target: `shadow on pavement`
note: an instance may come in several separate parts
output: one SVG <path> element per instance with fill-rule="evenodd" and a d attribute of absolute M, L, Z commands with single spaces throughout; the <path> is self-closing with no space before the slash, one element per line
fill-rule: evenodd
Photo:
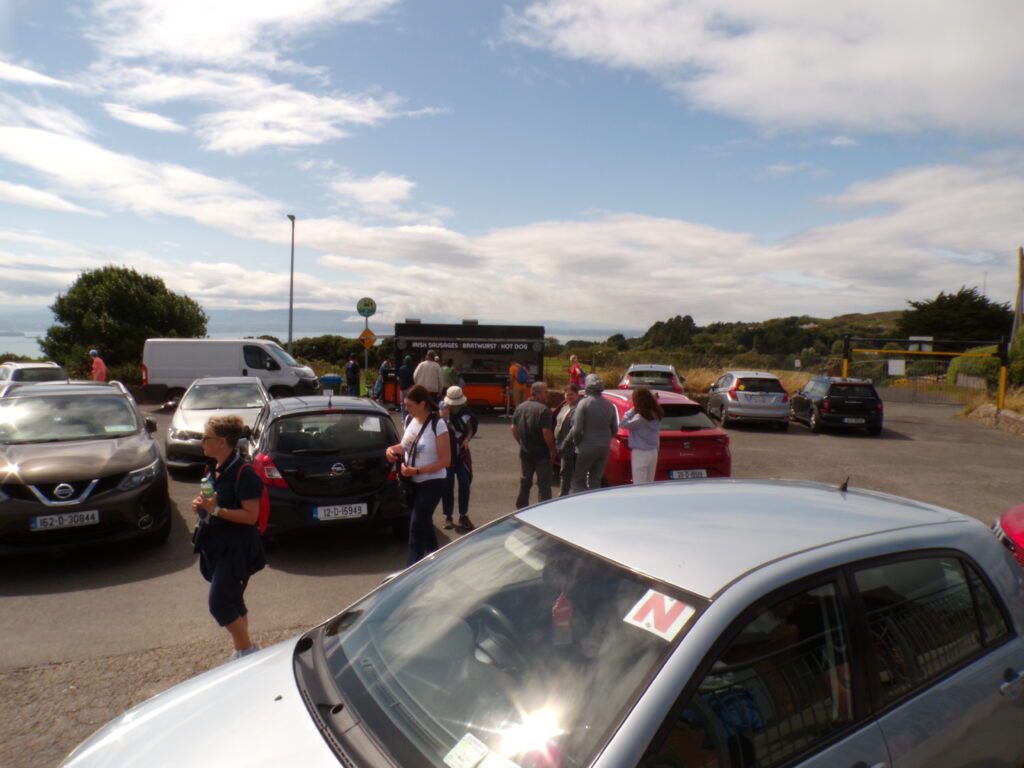
<path fill-rule="evenodd" d="M 19 554 L 0 558 L 0 596 L 59 594 L 90 590 L 142 581 L 194 567 L 196 558 L 192 551 L 190 530 L 186 528 L 181 515 L 172 502 L 172 528 L 167 542 L 156 544 L 140 541 L 128 541 L 106 544 L 99 543 L 68 550 Z"/>

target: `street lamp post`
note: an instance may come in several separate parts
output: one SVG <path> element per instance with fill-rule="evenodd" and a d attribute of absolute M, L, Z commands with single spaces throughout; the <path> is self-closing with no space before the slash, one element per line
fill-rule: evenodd
<path fill-rule="evenodd" d="M 288 336 L 287 345 L 289 354 L 292 354 L 293 328 L 293 310 L 294 288 L 294 272 L 295 250 L 295 223 L 296 217 L 288 213 L 287 217 L 291 222 L 291 261 L 290 276 L 289 299 L 288 328 Z"/>

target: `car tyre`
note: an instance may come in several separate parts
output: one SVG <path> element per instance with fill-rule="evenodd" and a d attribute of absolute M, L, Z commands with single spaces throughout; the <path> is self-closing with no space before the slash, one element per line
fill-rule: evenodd
<path fill-rule="evenodd" d="M 719 411 L 719 416 L 720 426 L 723 428 L 729 428 L 733 422 L 729 418 L 726 410 L 724 406 L 722 406 Z"/>
<path fill-rule="evenodd" d="M 778 422 L 777 426 L 778 430 L 782 432 L 787 432 L 789 429 L 790 423 L 787 419 L 787 421 L 782 421 Z"/>
<path fill-rule="evenodd" d="M 407 538 L 409 534 L 410 517 L 408 514 L 396 519 L 390 524 L 390 534 L 394 539 L 399 540 Z"/>
<path fill-rule="evenodd" d="M 867 431 L 869 435 L 877 436 L 881 435 L 883 429 L 881 425 L 877 426 L 869 427 Z"/>
<path fill-rule="evenodd" d="M 808 425 L 811 431 L 815 433 L 819 433 L 822 432 L 823 427 L 821 423 L 816 409 L 812 409 L 809 416 Z"/>

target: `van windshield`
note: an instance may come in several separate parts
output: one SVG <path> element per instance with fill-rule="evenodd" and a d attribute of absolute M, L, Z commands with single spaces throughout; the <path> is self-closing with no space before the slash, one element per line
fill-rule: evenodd
<path fill-rule="evenodd" d="M 278 360 L 288 366 L 298 366 L 299 364 L 295 359 L 279 346 L 273 343 L 268 343 L 266 347 Z"/>

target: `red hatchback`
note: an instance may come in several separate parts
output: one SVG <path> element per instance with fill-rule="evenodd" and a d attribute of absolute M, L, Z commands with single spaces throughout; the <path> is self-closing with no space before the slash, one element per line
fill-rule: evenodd
<path fill-rule="evenodd" d="M 652 391 L 665 413 L 661 424 L 660 445 L 655 481 L 731 476 L 731 455 L 727 433 L 715 425 L 696 402 L 683 395 L 665 391 Z M 620 485 L 632 483 L 631 452 L 628 446 L 628 430 L 620 429 L 612 442 L 610 455 L 604 478 L 607 485 Z M 632 406 L 632 393 L 624 390 L 605 390 L 602 395 L 615 406 L 619 420 Z"/>

